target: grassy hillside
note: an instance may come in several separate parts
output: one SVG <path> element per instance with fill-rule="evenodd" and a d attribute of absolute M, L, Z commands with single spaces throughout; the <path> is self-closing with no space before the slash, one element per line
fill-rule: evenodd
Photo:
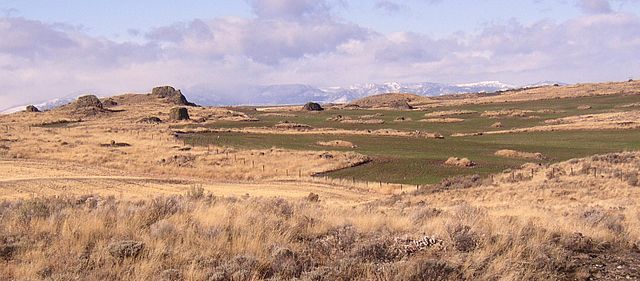
<path fill-rule="evenodd" d="M 640 102 L 640 95 L 614 95 L 565 99 L 550 101 L 535 101 L 437 108 L 429 111 L 351 110 L 329 110 L 317 113 L 295 112 L 296 117 L 281 117 L 263 116 L 251 110 L 244 111 L 258 117 L 260 122 L 216 122 L 209 126 L 219 128 L 272 126 L 283 120 L 306 124 L 315 127 L 374 130 L 384 128 L 437 132 L 447 136 L 444 140 L 397 137 L 334 135 L 296 135 L 225 133 L 193 134 L 186 137 L 186 142 L 193 145 L 216 145 L 246 148 L 268 148 L 275 147 L 300 150 L 324 150 L 328 148 L 317 145 L 317 141 L 344 140 L 354 143 L 358 148 L 331 148 L 337 150 L 352 150 L 373 157 L 374 161 L 366 165 L 333 172 L 328 176 L 371 181 L 379 181 L 412 184 L 425 184 L 437 182 L 444 178 L 461 174 L 489 174 L 516 167 L 532 160 L 503 158 L 493 155 L 497 150 L 506 149 L 543 153 L 547 158 L 537 162 L 554 162 L 601 153 L 640 149 L 640 130 L 560 131 L 462 137 L 447 137 L 452 134 L 530 127 L 543 124 L 547 120 L 570 116 L 632 110 L 635 108 L 622 106 Z M 476 113 L 452 116 L 465 121 L 457 123 L 436 123 L 416 122 L 429 113 L 450 110 L 468 110 Z M 348 124 L 326 120 L 337 114 L 358 120 L 367 115 L 378 115 L 372 118 L 385 120 L 385 124 Z M 533 110 L 524 117 L 508 117 L 491 118 L 481 114 L 487 111 L 499 111 L 506 109 Z M 461 168 L 445 166 L 443 162 L 451 156 L 466 157 L 479 164 L 474 168 Z M 413 121 L 397 122 L 393 121 L 401 115 Z M 496 122 L 503 123 L 503 128 L 490 128 Z M 583 105 L 589 105 L 591 109 L 577 109 Z"/>

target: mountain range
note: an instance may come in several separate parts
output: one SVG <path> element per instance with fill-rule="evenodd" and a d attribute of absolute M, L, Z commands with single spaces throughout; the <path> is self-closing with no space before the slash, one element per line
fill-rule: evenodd
<path fill-rule="evenodd" d="M 527 88 L 557 84 L 566 85 L 560 82 L 546 81 L 519 87 L 497 81 L 486 81 L 481 82 L 462 84 L 451 84 L 424 82 L 420 83 L 401 83 L 395 82 L 359 84 L 346 87 L 318 87 L 302 84 L 290 84 L 242 87 L 237 89 L 215 90 L 205 87 L 184 88 L 183 92 L 189 100 L 201 105 L 215 105 L 219 106 L 236 105 L 282 105 L 301 104 L 311 101 L 322 103 L 347 103 L 368 96 L 386 93 L 409 93 L 424 96 L 437 96 L 462 93 L 479 93 L 484 92 L 488 93 L 518 88 Z M 34 104 L 39 109 L 44 110 L 59 106 L 72 101 L 77 97 L 68 96 Z M 0 110 L 3 114 L 24 110 L 24 105 Z"/>
<path fill-rule="evenodd" d="M 368 96 L 386 93 L 410 93 L 425 96 L 436 96 L 461 93 L 493 92 L 517 88 L 516 86 L 496 81 L 481 82 L 464 84 L 449 84 L 425 82 L 421 83 L 398 83 L 398 82 L 359 84 L 347 87 L 318 87 L 302 84 L 294 84 L 259 86 L 243 89 L 243 91 L 236 91 L 234 96 L 225 96 L 208 90 L 198 89 L 191 91 L 184 91 L 190 99 L 199 104 L 208 105 L 269 105 L 300 104 L 311 101 L 323 103 L 345 103 Z M 543 82 L 526 86 L 529 87 L 547 85 L 552 82 Z"/>

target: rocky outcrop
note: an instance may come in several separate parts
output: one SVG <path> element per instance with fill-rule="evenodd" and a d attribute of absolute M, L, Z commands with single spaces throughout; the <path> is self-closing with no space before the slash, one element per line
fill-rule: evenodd
<path fill-rule="evenodd" d="M 163 86 L 159 87 L 156 87 L 152 89 L 151 95 L 165 100 L 166 101 L 173 104 L 187 106 L 196 106 L 196 104 L 189 102 L 186 98 L 181 92 L 181 91 L 174 88 L 170 86 Z"/>
<path fill-rule="evenodd" d="M 92 108 L 103 109 L 103 105 L 101 101 L 94 95 L 87 95 L 79 97 L 78 98 L 74 105 L 77 108 Z"/>
<path fill-rule="evenodd" d="M 40 112 L 40 110 L 36 107 L 32 105 L 28 105 L 27 107 L 26 105 L 26 110 L 24 111 L 29 112 Z"/>
<path fill-rule="evenodd" d="M 172 108 L 170 111 L 170 119 L 173 120 L 189 120 L 190 118 L 187 108 L 181 107 L 175 107 L 177 108 Z"/>
<path fill-rule="evenodd" d="M 303 109 L 307 111 L 323 111 L 324 109 L 320 104 L 313 102 L 309 102 L 304 105 Z"/>

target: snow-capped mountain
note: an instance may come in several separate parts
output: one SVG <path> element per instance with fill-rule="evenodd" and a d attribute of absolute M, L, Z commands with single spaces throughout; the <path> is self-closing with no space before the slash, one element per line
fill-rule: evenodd
<path fill-rule="evenodd" d="M 240 104 L 255 105 L 299 104 L 311 101 L 326 103 L 345 103 L 368 96 L 386 93 L 410 93 L 425 96 L 436 96 L 449 94 L 487 92 L 495 92 L 515 88 L 515 86 L 495 81 L 462 84 L 422 83 L 397 83 L 399 82 L 359 84 L 347 87 L 330 87 L 320 88 L 301 84 L 273 85 L 249 88 L 239 91 L 233 91 L 237 94 L 230 96 L 200 89 L 193 95 L 189 95 L 190 90 L 184 92 L 198 104 L 209 105 L 235 105 Z"/>
<path fill-rule="evenodd" d="M 525 89 L 532 88 L 547 86 L 554 86 L 552 85 L 565 86 L 569 84 L 557 81 L 543 81 L 532 84 L 525 85 L 520 87 Z"/>
<path fill-rule="evenodd" d="M 282 105 L 301 104 L 311 101 L 325 103 L 347 103 L 357 99 L 373 95 L 387 93 L 410 93 L 425 96 L 436 96 L 461 93 L 496 92 L 516 88 L 515 86 L 495 81 L 486 81 L 477 83 L 455 84 L 431 83 L 427 82 L 421 83 L 401 83 L 395 82 L 359 84 L 346 87 L 326 87 L 322 88 L 301 84 L 293 84 L 258 86 L 245 86 L 222 89 L 217 89 L 201 85 L 195 87 L 183 89 L 184 93 L 190 101 L 203 105 Z M 77 95 L 74 95 L 34 104 L 38 109 L 45 110 L 69 103 L 75 99 Z M 25 105 L 2 110 L 2 113 L 9 113 L 24 110 Z M 543 85 L 557 84 L 560 82 L 549 82 Z M 548 82 L 542 82 L 535 85 L 541 85 Z"/>
<path fill-rule="evenodd" d="M 33 104 L 35 106 L 40 110 L 42 111 L 50 109 L 64 105 L 69 103 L 75 100 L 77 98 L 73 97 L 64 97 L 62 98 L 56 98 L 51 100 Z M 3 109 L 0 113 L 5 114 L 12 113 L 20 111 L 25 110 L 26 105 L 20 105 L 22 106 L 18 106 L 10 108 Z"/>

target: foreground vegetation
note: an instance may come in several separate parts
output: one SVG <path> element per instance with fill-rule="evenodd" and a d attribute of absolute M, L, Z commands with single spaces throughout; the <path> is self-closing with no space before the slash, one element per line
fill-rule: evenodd
<path fill-rule="evenodd" d="M 636 153 L 621 153 L 573 160 L 548 166 L 527 167 L 487 179 L 476 176 L 450 179 L 430 188 L 351 206 L 331 204 L 312 192 L 306 198 L 290 199 L 251 197 L 216 197 L 195 186 L 184 195 L 135 201 L 89 195 L 78 197 L 52 197 L 8 201 L 0 203 L 0 275 L 5 280 L 184 280 L 560 280 L 604 280 L 640 278 L 640 192 L 638 178 L 640 156 Z"/>

